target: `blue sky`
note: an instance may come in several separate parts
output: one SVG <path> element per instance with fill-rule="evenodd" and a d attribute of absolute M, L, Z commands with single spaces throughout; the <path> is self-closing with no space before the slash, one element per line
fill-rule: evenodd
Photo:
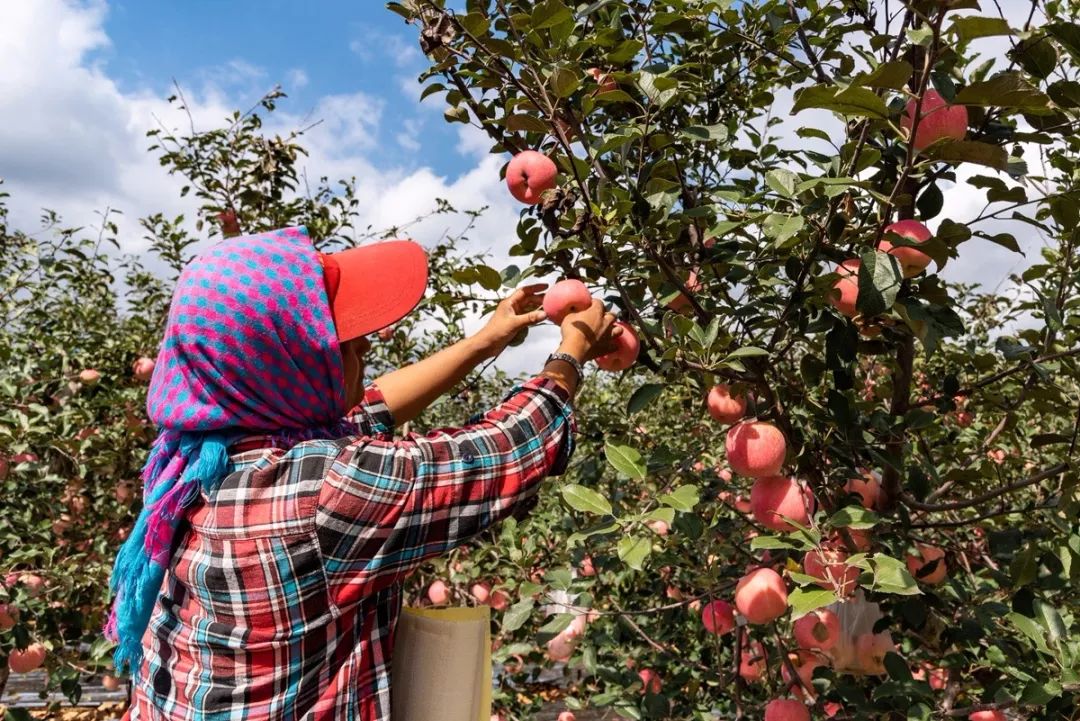
<path fill-rule="evenodd" d="M 466 164 L 455 148 L 458 134 L 435 113 L 417 108 L 418 74 L 427 66 L 417 44 L 417 30 L 376 0 L 328 0 L 310 4 L 284 0 L 214 2 L 210 0 L 167 2 L 160 0 L 125 0 L 109 3 L 104 28 L 112 44 L 95 52 L 94 58 L 104 63 L 109 74 L 125 92 L 146 89 L 168 94 L 174 76 L 186 90 L 210 81 L 239 97 L 252 95 L 279 83 L 288 95 L 281 108 L 300 115 L 314 108 L 321 97 L 362 91 L 384 101 L 386 117 L 422 118 L 423 155 L 395 141 L 396 127 L 387 128 L 371 156 L 373 160 L 408 167 L 427 165 L 440 175 L 461 172 Z M 434 96 L 423 103 L 441 112 L 440 99 Z"/>

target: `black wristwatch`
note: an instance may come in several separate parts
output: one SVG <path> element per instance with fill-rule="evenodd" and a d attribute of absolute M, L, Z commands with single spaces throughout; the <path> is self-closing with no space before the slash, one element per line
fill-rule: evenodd
<path fill-rule="evenodd" d="M 566 353 L 556 352 L 548 356 L 544 365 L 554 360 L 562 361 L 572 366 L 577 374 L 577 378 L 579 385 L 584 377 L 584 370 L 581 362 L 571 355 Z"/>

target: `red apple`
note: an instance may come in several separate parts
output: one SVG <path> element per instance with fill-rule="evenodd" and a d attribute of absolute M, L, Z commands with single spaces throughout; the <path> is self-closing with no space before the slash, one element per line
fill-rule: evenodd
<path fill-rule="evenodd" d="M 727 460 L 732 469 L 738 474 L 751 477 L 773 476 L 778 474 L 783 465 L 786 453 L 786 442 L 782 433 L 774 426 L 768 423 L 755 421 L 740 423 L 732 427 L 726 435 L 726 448 Z"/>
<path fill-rule="evenodd" d="M 670 529 L 668 524 L 665 521 L 658 519 L 646 522 L 646 526 L 652 530 L 659 536 L 664 536 L 668 535 Z"/>
<path fill-rule="evenodd" d="M 855 591 L 860 571 L 859 567 L 846 565 L 847 554 L 840 550 L 825 547 L 809 551 L 804 555 L 803 569 L 805 574 L 818 579 L 817 584 L 823 588 L 834 590 L 839 597 L 846 597 Z"/>
<path fill-rule="evenodd" d="M 497 590 L 493 591 L 489 599 L 488 604 L 494 611 L 505 611 L 509 606 L 510 597 L 506 592 L 498 588 Z"/>
<path fill-rule="evenodd" d="M 538 151 L 526 150 L 515 155 L 508 164 L 506 172 L 506 182 L 512 196 L 520 202 L 530 205 L 535 205 L 541 201 L 541 193 L 556 186 L 557 167 L 551 159 Z"/>
<path fill-rule="evenodd" d="M 654 694 L 660 693 L 662 686 L 662 680 L 658 673 L 650 669 L 642 669 L 637 673 L 643 685 L 641 693 L 643 694 L 647 692 Z"/>
<path fill-rule="evenodd" d="M 827 718 L 833 718 L 843 710 L 843 705 L 838 702 L 832 701 L 828 701 L 823 704 L 823 711 Z"/>
<path fill-rule="evenodd" d="M 814 671 L 817 667 L 825 665 L 825 659 L 816 653 L 808 650 L 800 650 L 787 655 L 799 679 L 793 677 L 787 663 L 781 664 L 781 677 L 793 695 L 798 699 L 803 699 L 809 689 L 810 698 L 816 698 L 816 693 L 813 688 L 812 682 Z"/>
<path fill-rule="evenodd" d="M 806 706 L 800 701 L 792 699 L 773 699 L 766 705 L 764 717 L 764 721 L 810 721 L 810 715 Z"/>
<path fill-rule="evenodd" d="M 968 716 L 969 721 L 1007 721 L 1007 717 L 1001 710 L 995 709 L 985 709 L 970 713 Z"/>
<path fill-rule="evenodd" d="M 582 311 L 590 307 L 593 299 L 587 287 L 580 280 L 572 279 L 565 279 L 556 283 L 544 294 L 543 309 L 550 320 L 557 325 L 561 325 L 566 315 Z"/>
<path fill-rule="evenodd" d="M 750 572 L 741 578 L 736 587 L 735 596 L 735 604 L 740 613 L 751 623 L 760 624 L 771 622 L 785 613 L 787 609 L 787 592 L 785 584 L 781 576 L 770 568 L 760 568 Z"/>
<path fill-rule="evenodd" d="M 598 93 L 607 93 L 618 89 L 617 82 L 607 73 L 596 67 L 588 68 L 588 73 L 599 86 L 597 90 Z"/>
<path fill-rule="evenodd" d="M 490 587 L 487 583 L 479 582 L 472 585 L 470 589 L 470 593 L 478 603 L 483 603 L 487 602 L 490 596 Z"/>
<path fill-rule="evenodd" d="M 813 502 L 812 497 L 795 478 L 783 476 L 766 476 L 755 479 L 750 494 L 751 511 L 756 521 L 767 528 L 775 531 L 790 532 L 797 530 L 786 518 L 802 526 L 808 526 L 810 521 L 810 512 Z"/>
<path fill-rule="evenodd" d="M 767 656 L 764 647 L 760 642 L 755 641 L 748 645 L 744 645 L 740 657 L 739 675 L 744 681 L 751 682 L 760 680 L 766 672 Z"/>
<path fill-rule="evenodd" d="M 745 395 L 737 392 L 732 396 L 731 387 L 725 384 L 718 384 L 709 391 L 706 402 L 709 415 L 716 421 L 727 424 L 738 422 L 745 414 L 747 405 Z"/>
<path fill-rule="evenodd" d="M 40 576 L 33 574 L 23 574 L 18 579 L 19 583 L 26 587 L 28 595 L 33 598 L 38 596 L 45 590 L 45 580 Z"/>
<path fill-rule="evenodd" d="M 967 411 L 957 411 L 954 417 L 957 425 L 962 428 L 966 428 L 971 426 L 973 421 L 973 414 Z"/>
<path fill-rule="evenodd" d="M 41 667 L 44 662 L 46 655 L 46 648 L 40 643 L 33 643 L 23 650 L 14 650 L 9 654 L 8 661 L 9 668 L 11 672 L 21 674 L 29 673 Z"/>
<path fill-rule="evenodd" d="M 384 342 L 389 341 L 392 339 L 395 332 L 395 325 L 390 325 L 377 331 L 377 336 L 379 340 Z"/>
<path fill-rule="evenodd" d="M 947 575 L 947 565 L 944 558 L 945 554 L 943 550 L 933 545 L 916 543 L 916 553 L 907 555 L 906 563 L 908 570 L 915 579 L 929 585 L 937 585 L 944 581 Z M 925 572 L 922 570 L 936 561 L 936 564 L 933 569 Z"/>
<path fill-rule="evenodd" d="M 100 372 L 94 369 L 84 369 L 78 373 L 78 380 L 84 385 L 90 386 L 95 385 L 99 382 L 101 376 Z"/>
<path fill-rule="evenodd" d="M 235 210 L 229 208 L 218 214 L 217 218 L 221 226 L 222 234 L 225 238 L 237 236 L 241 234 L 241 228 Z"/>
<path fill-rule="evenodd" d="M 440 580 L 436 580 L 429 585 L 427 592 L 427 596 L 430 602 L 435 605 L 441 605 L 447 603 L 450 598 L 450 589 L 444 581 Z"/>
<path fill-rule="evenodd" d="M 948 678 L 948 670 L 925 662 L 912 671 L 912 676 L 917 680 L 926 680 L 929 686 L 934 690 L 943 690 L 947 684 Z"/>
<path fill-rule="evenodd" d="M 840 624 L 838 616 L 832 611 L 828 609 L 818 609 L 796 620 L 793 626 L 793 630 L 796 641 L 802 648 L 809 649 L 828 650 L 836 644 L 840 631 Z"/>
<path fill-rule="evenodd" d="M 686 293 L 681 293 L 666 305 L 668 309 L 680 313 L 693 307 Z M 696 293 L 701 290 L 702 284 L 696 270 L 691 270 L 684 285 L 689 292 Z"/>
<path fill-rule="evenodd" d="M 133 500 L 135 491 L 133 483 L 129 481 L 119 481 L 114 488 L 114 496 L 117 502 L 123 504 L 129 504 Z"/>
<path fill-rule="evenodd" d="M 596 575 L 596 571 L 591 556 L 587 555 L 583 557 L 581 562 L 578 566 L 580 575 L 584 577 L 592 577 Z"/>
<path fill-rule="evenodd" d="M 703 607 L 701 613 L 701 619 L 707 632 L 717 635 L 722 635 L 732 631 L 735 627 L 734 611 L 731 604 L 723 600 L 718 599 L 710 602 Z"/>
<path fill-rule="evenodd" d="M 858 294 L 858 273 L 862 263 L 859 259 L 849 259 L 840 264 L 835 271 L 840 277 L 835 281 L 829 299 L 830 303 L 842 314 L 850 318 L 857 314 L 856 306 Z"/>
<path fill-rule="evenodd" d="M 883 239 L 879 242 L 878 249 L 895 257 L 901 267 L 904 277 L 910 278 L 919 274 L 929 265 L 931 258 L 925 253 L 912 246 L 895 246 L 887 239 Z M 893 233 L 915 243 L 923 243 L 931 238 L 932 234 L 927 227 L 920 222 L 912 219 L 905 219 L 892 224 L 885 228 L 886 233 Z"/>
<path fill-rule="evenodd" d="M 915 134 L 913 145 L 916 151 L 920 151 L 937 141 L 942 139 L 963 140 L 966 135 L 968 123 L 968 112 L 964 105 L 951 105 L 935 90 L 927 90 L 924 94 L 919 110 L 920 118 Z M 915 117 L 917 103 L 914 98 L 908 101 L 904 115 L 901 120 L 901 127 L 910 133 Z"/>
<path fill-rule="evenodd" d="M 622 333 L 613 339 L 616 349 L 611 352 L 596 359 L 597 366 L 603 370 L 611 372 L 616 372 L 625 370 L 632 366 L 637 359 L 640 349 L 640 342 L 636 333 L 630 325 L 622 321 L 617 321 L 616 325 L 622 328 Z"/>
<path fill-rule="evenodd" d="M 556 721 L 577 721 L 574 713 L 570 711 L 563 711 L 559 713 Z"/>
<path fill-rule="evenodd" d="M 117 691 L 121 686 L 121 681 L 117 677 L 110 675 L 104 675 L 101 680 L 103 688 L 108 691 Z"/>
<path fill-rule="evenodd" d="M 880 482 L 876 474 L 868 472 L 861 477 L 850 479 L 845 485 L 844 490 L 849 494 L 857 494 L 860 499 L 861 504 L 868 509 L 873 509 L 877 507 L 880 497 Z"/>
<path fill-rule="evenodd" d="M 9 630 L 15 626 L 20 616 L 20 612 L 18 608 L 12 604 L 0 604 L 0 631 L 4 631 Z"/>
<path fill-rule="evenodd" d="M 133 364 L 133 374 L 136 380 L 143 382 L 147 382 L 151 380 L 156 361 L 144 356 L 136 360 Z"/>

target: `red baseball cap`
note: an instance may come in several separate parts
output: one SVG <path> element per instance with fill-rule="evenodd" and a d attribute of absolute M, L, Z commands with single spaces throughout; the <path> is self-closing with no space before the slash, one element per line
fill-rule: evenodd
<path fill-rule="evenodd" d="M 375 332 L 396 322 L 413 310 L 422 298 L 427 286 L 428 266 L 426 252 L 418 243 L 406 240 L 393 240 L 375 243 L 333 253 L 319 255 L 330 306 L 339 341 L 343 342 Z"/>

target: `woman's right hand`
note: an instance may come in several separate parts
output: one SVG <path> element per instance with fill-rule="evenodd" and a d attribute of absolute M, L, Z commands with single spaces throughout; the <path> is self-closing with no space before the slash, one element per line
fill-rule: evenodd
<path fill-rule="evenodd" d="M 561 323 L 562 342 L 558 351 L 568 353 L 581 362 L 592 360 L 615 350 L 613 339 L 622 334 L 622 328 L 615 325 L 616 318 L 614 314 L 606 311 L 603 303 L 598 299 L 593 299 L 591 306 L 585 310 L 568 314 Z"/>

